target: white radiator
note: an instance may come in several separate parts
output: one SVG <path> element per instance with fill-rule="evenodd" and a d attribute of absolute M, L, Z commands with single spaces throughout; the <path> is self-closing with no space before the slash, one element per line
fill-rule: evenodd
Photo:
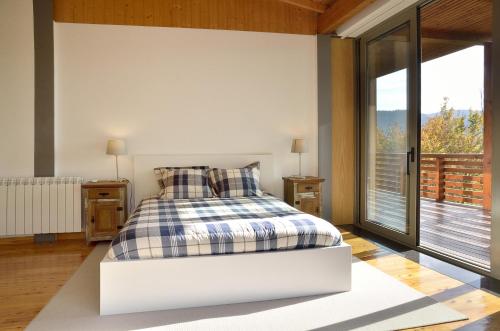
<path fill-rule="evenodd" d="M 83 180 L 81 177 L 27 177 L 25 178 L 0 178 L 0 236 L 24 235 L 48 233 L 82 232 L 81 218 L 81 184 Z"/>

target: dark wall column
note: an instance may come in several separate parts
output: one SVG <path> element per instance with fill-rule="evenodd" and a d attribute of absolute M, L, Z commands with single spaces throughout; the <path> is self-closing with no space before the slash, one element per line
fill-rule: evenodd
<path fill-rule="evenodd" d="M 332 103 L 331 96 L 332 87 L 331 76 L 331 37 L 328 35 L 318 35 L 317 49 L 318 63 L 318 172 L 319 176 L 325 178 L 323 185 L 323 197 L 322 201 L 323 207 L 323 213 L 322 217 L 328 220 L 331 220 L 332 211 L 331 207 L 332 153 L 332 120 L 331 107 Z"/>
<path fill-rule="evenodd" d="M 33 0 L 34 34 L 34 67 L 35 73 L 34 78 L 35 104 L 34 147 L 34 174 L 36 177 L 43 176 L 54 176 L 54 53 L 53 30 L 53 5 L 52 0 Z"/>
<path fill-rule="evenodd" d="M 493 89 L 492 98 L 492 116 L 493 125 L 492 132 L 493 136 L 492 145 L 492 201 L 491 258 L 491 270 L 492 274 L 495 278 L 500 279 L 500 1 L 493 1 L 493 35 L 492 78 Z"/>
<path fill-rule="evenodd" d="M 492 102 L 492 43 L 485 43 L 484 46 L 484 117 L 483 144 L 483 208 L 491 211 L 491 195 L 492 189 L 491 185 L 492 141 L 492 117 L 493 113 Z"/>

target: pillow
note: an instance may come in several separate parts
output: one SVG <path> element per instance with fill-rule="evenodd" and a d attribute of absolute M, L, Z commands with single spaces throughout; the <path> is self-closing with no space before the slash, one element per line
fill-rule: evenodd
<path fill-rule="evenodd" d="M 244 168 L 258 168 L 256 169 L 260 170 L 260 161 L 255 161 L 257 162 L 254 162 L 250 164 L 245 166 Z"/>
<path fill-rule="evenodd" d="M 243 168 L 227 169 L 219 169 L 215 168 L 209 170 L 210 184 L 220 198 L 246 197 L 251 196 L 262 196 L 263 194 L 259 187 L 260 171 L 258 167 L 258 163 L 253 164 Z"/>
<path fill-rule="evenodd" d="M 213 197 L 212 191 L 210 187 L 206 169 L 193 169 L 183 168 L 181 169 L 167 169 L 162 172 L 162 177 L 164 188 L 160 197 L 167 200 L 174 199 L 184 199 L 207 198 Z"/>
<path fill-rule="evenodd" d="M 208 170 L 210 166 L 188 166 L 184 167 L 158 167 L 154 168 L 154 171 L 156 179 L 161 190 L 160 195 L 163 193 L 164 185 L 162 177 L 162 173 L 166 170 L 177 169 L 203 169 Z"/>

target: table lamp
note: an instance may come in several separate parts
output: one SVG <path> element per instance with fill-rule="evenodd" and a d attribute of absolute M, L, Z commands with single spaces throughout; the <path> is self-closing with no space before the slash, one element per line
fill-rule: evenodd
<path fill-rule="evenodd" d="M 118 163 L 118 155 L 125 155 L 127 154 L 127 150 L 125 141 L 120 139 L 113 139 L 107 141 L 107 145 L 106 152 L 107 155 L 114 155 L 115 157 L 116 173 L 116 180 L 119 180 Z"/>
<path fill-rule="evenodd" d="M 298 138 L 294 138 L 296 139 L 293 139 L 291 150 L 292 153 L 298 153 L 299 155 L 299 176 L 295 176 L 301 178 L 303 177 L 301 173 L 301 154 L 306 152 L 306 148 L 305 139 Z"/>

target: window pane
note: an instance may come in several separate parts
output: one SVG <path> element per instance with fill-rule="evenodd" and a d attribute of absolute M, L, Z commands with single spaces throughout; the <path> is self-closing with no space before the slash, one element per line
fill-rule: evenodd
<path fill-rule="evenodd" d="M 368 155 L 366 169 L 367 179 L 367 221 L 375 223 L 404 233 L 408 233 L 407 204 L 407 184 L 406 153 L 408 149 L 407 127 L 408 109 L 408 81 L 410 38 L 410 28 L 407 24 L 378 39 L 370 42 L 367 48 L 367 91 L 368 95 L 367 142 Z"/>
<path fill-rule="evenodd" d="M 420 245 L 485 268 L 490 267 L 491 199 L 491 173 L 492 137 L 491 119 L 494 113 L 491 104 L 492 91 L 491 74 L 492 52 L 492 1 L 436 0 L 420 8 L 422 57 L 421 70 L 421 104 L 420 205 Z"/>

